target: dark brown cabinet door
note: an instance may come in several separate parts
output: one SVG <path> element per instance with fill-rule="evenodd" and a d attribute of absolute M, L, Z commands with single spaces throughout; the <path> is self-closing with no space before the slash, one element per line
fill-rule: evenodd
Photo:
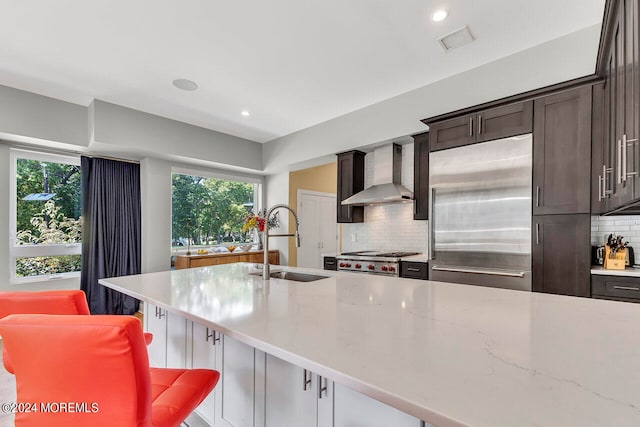
<path fill-rule="evenodd" d="M 533 249 L 532 255 L 533 291 L 574 296 L 590 297 L 590 215 L 586 214 L 578 215 L 554 215 L 534 216 L 532 232 Z"/>
<path fill-rule="evenodd" d="M 502 138 L 524 134 L 532 132 L 533 110 L 533 101 L 525 101 L 494 108 L 475 113 L 436 122 L 429 124 L 430 142 L 430 150 L 434 151 Z"/>
<path fill-rule="evenodd" d="M 413 136 L 414 142 L 414 212 L 413 220 L 428 220 L 429 188 L 429 132 Z"/>
<path fill-rule="evenodd" d="M 528 101 L 495 108 L 478 113 L 476 121 L 476 126 L 477 142 L 487 141 L 507 137 L 519 135 L 532 132 L 533 112 L 533 101 Z"/>
<path fill-rule="evenodd" d="M 590 213 L 591 180 L 589 167 L 591 160 L 591 86 L 586 86 L 535 100 L 534 125 L 533 168 L 533 215 Z"/>
<path fill-rule="evenodd" d="M 353 150 L 349 152 L 338 154 L 337 175 L 337 223 L 355 223 L 364 221 L 364 206 L 345 206 L 341 204 L 341 201 L 364 189 L 364 161 L 365 153 Z"/>
<path fill-rule="evenodd" d="M 476 136 L 475 121 L 476 115 L 473 114 L 441 121 L 435 123 L 429 124 L 430 144 L 430 150 L 434 151 L 466 145 L 476 142 Z"/>
<path fill-rule="evenodd" d="M 600 214 L 606 212 L 607 202 L 607 197 L 604 178 L 607 173 L 608 154 L 605 149 L 604 140 L 604 98 L 605 94 L 603 82 L 593 86 L 592 91 L 592 148 L 591 157 L 592 161 L 591 172 L 591 214 Z"/>

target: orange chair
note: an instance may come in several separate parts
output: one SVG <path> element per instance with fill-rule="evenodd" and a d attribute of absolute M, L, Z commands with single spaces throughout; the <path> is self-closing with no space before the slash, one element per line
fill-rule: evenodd
<path fill-rule="evenodd" d="M 141 427 L 178 426 L 203 400 L 212 390 L 219 380 L 220 372 L 203 369 L 177 369 L 149 368 L 147 352 L 140 322 L 132 316 L 94 315 L 89 317 L 62 315 L 16 314 L 0 319 L 0 334 L 3 338 L 3 344 L 12 360 L 11 372 L 16 376 L 17 402 L 34 406 L 15 412 L 15 427 L 35 426 L 64 427 L 70 426 Z"/>
<path fill-rule="evenodd" d="M 11 314 L 57 314 L 80 315 L 90 315 L 90 313 L 85 293 L 81 290 L 50 290 L 46 291 L 32 291 L 0 292 L 0 319 Z M 153 335 L 149 333 L 144 334 L 147 345 L 151 343 Z"/>

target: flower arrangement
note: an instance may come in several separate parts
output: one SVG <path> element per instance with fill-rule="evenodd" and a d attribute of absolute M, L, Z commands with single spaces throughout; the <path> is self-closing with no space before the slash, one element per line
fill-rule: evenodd
<path fill-rule="evenodd" d="M 265 225 L 268 226 L 268 229 L 272 229 L 279 226 L 279 222 L 278 211 L 268 219 L 266 217 L 266 209 L 262 209 L 256 214 L 251 213 L 245 217 L 244 222 L 242 227 L 242 231 L 245 232 L 255 228 L 260 232 L 265 232 Z"/>

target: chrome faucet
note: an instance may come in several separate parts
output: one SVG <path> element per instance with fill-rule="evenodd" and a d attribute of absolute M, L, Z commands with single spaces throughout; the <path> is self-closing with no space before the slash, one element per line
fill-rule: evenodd
<path fill-rule="evenodd" d="M 269 248 L 269 237 L 295 237 L 296 241 L 296 246 L 300 248 L 299 221 L 296 212 L 286 204 L 278 204 L 273 206 L 267 211 L 266 216 L 264 242 L 264 256 L 262 277 L 265 281 L 270 279 L 270 268 L 268 256 Z M 295 219 L 295 234 L 277 234 L 269 235 L 269 228 L 268 223 L 271 215 L 276 209 L 284 208 L 290 211 Z"/>

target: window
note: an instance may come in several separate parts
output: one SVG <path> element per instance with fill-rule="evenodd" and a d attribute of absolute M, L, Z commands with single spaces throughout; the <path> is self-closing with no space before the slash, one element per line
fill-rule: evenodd
<path fill-rule="evenodd" d="M 219 176 L 205 176 L 201 173 L 182 171 L 172 173 L 172 245 L 175 253 L 189 246 L 193 249 L 236 243 L 246 243 L 252 241 L 254 235 L 250 232 L 242 232 L 242 227 L 244 220 L 248 213 L 253 211 L 257 204 L 261 186 L 259 180 L 245 180 Z"/>
<path fill-rule="evenodd" d="M 11 150 L 11 210 L 10 249 L 11 283 L 17 283 L 54 278 L 79 276 L 81 249 L 80 162 L 79 158 L 17 150 Z"/>

